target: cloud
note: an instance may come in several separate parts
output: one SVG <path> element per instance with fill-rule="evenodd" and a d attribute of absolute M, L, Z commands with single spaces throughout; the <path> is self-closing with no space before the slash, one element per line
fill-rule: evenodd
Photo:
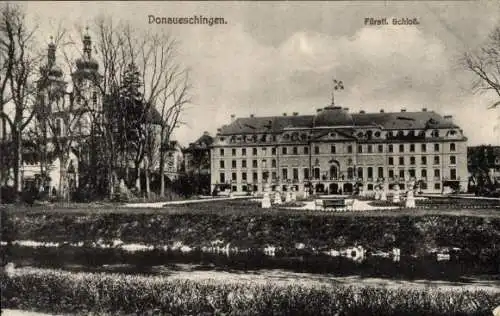
<path fill-rule="evenodd" d="M 195 52 L 192 56 L 197 105 L 190 113 L 191 122 L 204 122 L 195 126 L 190 133 L 201 134 L 201 128 L 214 132 L 216 128 L 228 123 L 230 114 L 234 113 L 238 116 L 257 115 L 279 115 L 283 112 L 299 112 L 303 114 L 313 114 L 317 108 L 327 105 L 330 99 L 333 78 L 344 80 L 346 90 L 339 93 L 336 99 L 344 106 L 356 110 L 377 111 L 381 108 L 396 111 L 405 106 L 410 111 L 426 107 L 444 114 L 443 110 L 452 112 L 471 139 L 495 141 L 488 133 L 470 128 L 464 119 L 471 116 L 470 108 L 456 106 L 465 102 L 477 103 L 474 97 L 459 89 L 463 83 L 454 78 L 452 55 L 441 40 L 414 27 L 391 26 L 362 28 L 352 36 L 335 37 L 313 31 L 300 31 L 291 35 L 276 47 L 259 43 L 238 24 L 223 33 L 214 29 L 197 30 L 197 35 L 183 41 L 189 50 Z M 486 113 L 482 116 L 476 115 L 476 122 L 486 119 L 488 127 L 494 125 L 490 116 Z M 478 105 L 473 113 L 484 107 Z M 210 119 L 206 120 L 208 110 Z"/>

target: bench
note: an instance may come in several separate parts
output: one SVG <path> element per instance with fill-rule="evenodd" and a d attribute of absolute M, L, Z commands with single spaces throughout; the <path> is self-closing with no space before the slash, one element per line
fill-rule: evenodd
<path fill-rule="evenodd" d="M 324 210 L 331 210 L 331 209 L 335 210 L 339 209 L 342 210 L 352 210 L 352 208 L 354 200 L 342 199 L 318 199 L 316 200 L 315 201 L 315 209 Z"/>

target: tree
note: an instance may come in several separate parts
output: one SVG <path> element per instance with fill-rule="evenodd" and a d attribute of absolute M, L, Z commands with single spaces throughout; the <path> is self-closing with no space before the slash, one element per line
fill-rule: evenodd
<path fill-rule="evenodd" d="M 34 35 L 37 28 L 29 28 L 25 16 L 20 7 L 7 3 L 2 6 L 1 10 L 0 33 L 0 53 L 2 57 L 2 62 L 0 80 L 0 90 L 1 108 L 0 114 L 2 121 L 8 123 L 12 135 L 13 147 L 15 156 L 14 171 L 14 181 L 16 189 L 18 193 L 22 190 L 22 182 L 20 170 L 23 162 L 22 157 L 22 138 L 23 132 L 30 123 L 36 113 L 33 109 L 35 95 L 36 91 L 34 82 L 40 57 L 34 51 Z M 13 118 L 6 113 L 5 106 L 11 101 L 14 107 Z"/>
<path fill-rule="evenodd" d="M 487 43 L 475 51 L 466 52 L 463 57 L 463 61 L 466 69 L 475 75 L 475 79 L 473 83 L 473 89 L 476 91 L 484 91 L 482 92 L 492 91 L 500 98 L 500 26 L 497 26 L 489 36 Z M 491 105 L 490 108 L 495 108 L 500 106 L 500 100 L 498 100 Z"/>

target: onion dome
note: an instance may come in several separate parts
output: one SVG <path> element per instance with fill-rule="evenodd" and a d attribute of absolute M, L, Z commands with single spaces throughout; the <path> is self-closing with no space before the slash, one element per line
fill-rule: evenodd
<path fill-rule="evenodd" d="M 48 46 L 47 57 L 47 64 L 46 66 L 42 68 L 42 73 L 44 73 L 48 78 L 55 79 L 59 79 L 63 76 L 63 72 L 61 68 L 57 65 L 56 64 L 56 46 L 52 41 L 52 36 L 51 38 L 51 42 Z"/>
<path fill-rule="evenodd" d="M 315 116 L 314 122 L 314 126 L 318 127 L 335 126 L 350 126 L 354 124 L 353 119 L 347 108 L 343 108 L 338 106 L 327 106 Z"/>
<path fill-rule="evenodd" d="M 83 39 L 83 57 L 76 60 L 76 65 L 78 70 L 86 70 L 97 71 L 99 66 L 97 60 L 95 60 L 92 56 L 92 44 L 90 35 L 86 34 Z"/>

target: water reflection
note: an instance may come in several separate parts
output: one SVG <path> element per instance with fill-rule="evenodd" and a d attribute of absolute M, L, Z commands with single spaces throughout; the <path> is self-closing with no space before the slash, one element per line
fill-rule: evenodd
<path fill-rule="evenodd" d="M 482 261 L 475 257 L 449 255 L 446 260 L 438 260 L 436 253 L 418 257 L 413 255 L 403 254 L 397 247 L 391 250 L 371 252 L 359 246 L 321 252 L 314 254 L 301 249 L 286 252 L 270 247 L 265 252 L 248 250 L 244 252 L 226 254 L 209 253 L 196 250 L 189 252 L 155 249 L 147 251 L 129 252 L 119 248 L 95 249 L 68 246 L 56 248 L 29 248 L 16 245 L 10 247 L 9 254 L 5 253 L 6 248 L 2 247 L 3 264 L 12 260 L 17 265 L 28 265 L 40 267 L 62 268 L 64 269 L 77 266 L 79 270 L 95 271 L 111 265 L 124 265 L 124 273 L 147 273 L 155 266 L 169 266 L 174 267 L 180 264 L 196 265 L 201 270 L 242 271 L 266 269 L 279 269 L 300 272 L 328 274 L 340 276 L 384 277 L 394 279 L 427 279 L 461 281 L 465 278 L 478 276 L 500 280 L 498 261 Z"/>

